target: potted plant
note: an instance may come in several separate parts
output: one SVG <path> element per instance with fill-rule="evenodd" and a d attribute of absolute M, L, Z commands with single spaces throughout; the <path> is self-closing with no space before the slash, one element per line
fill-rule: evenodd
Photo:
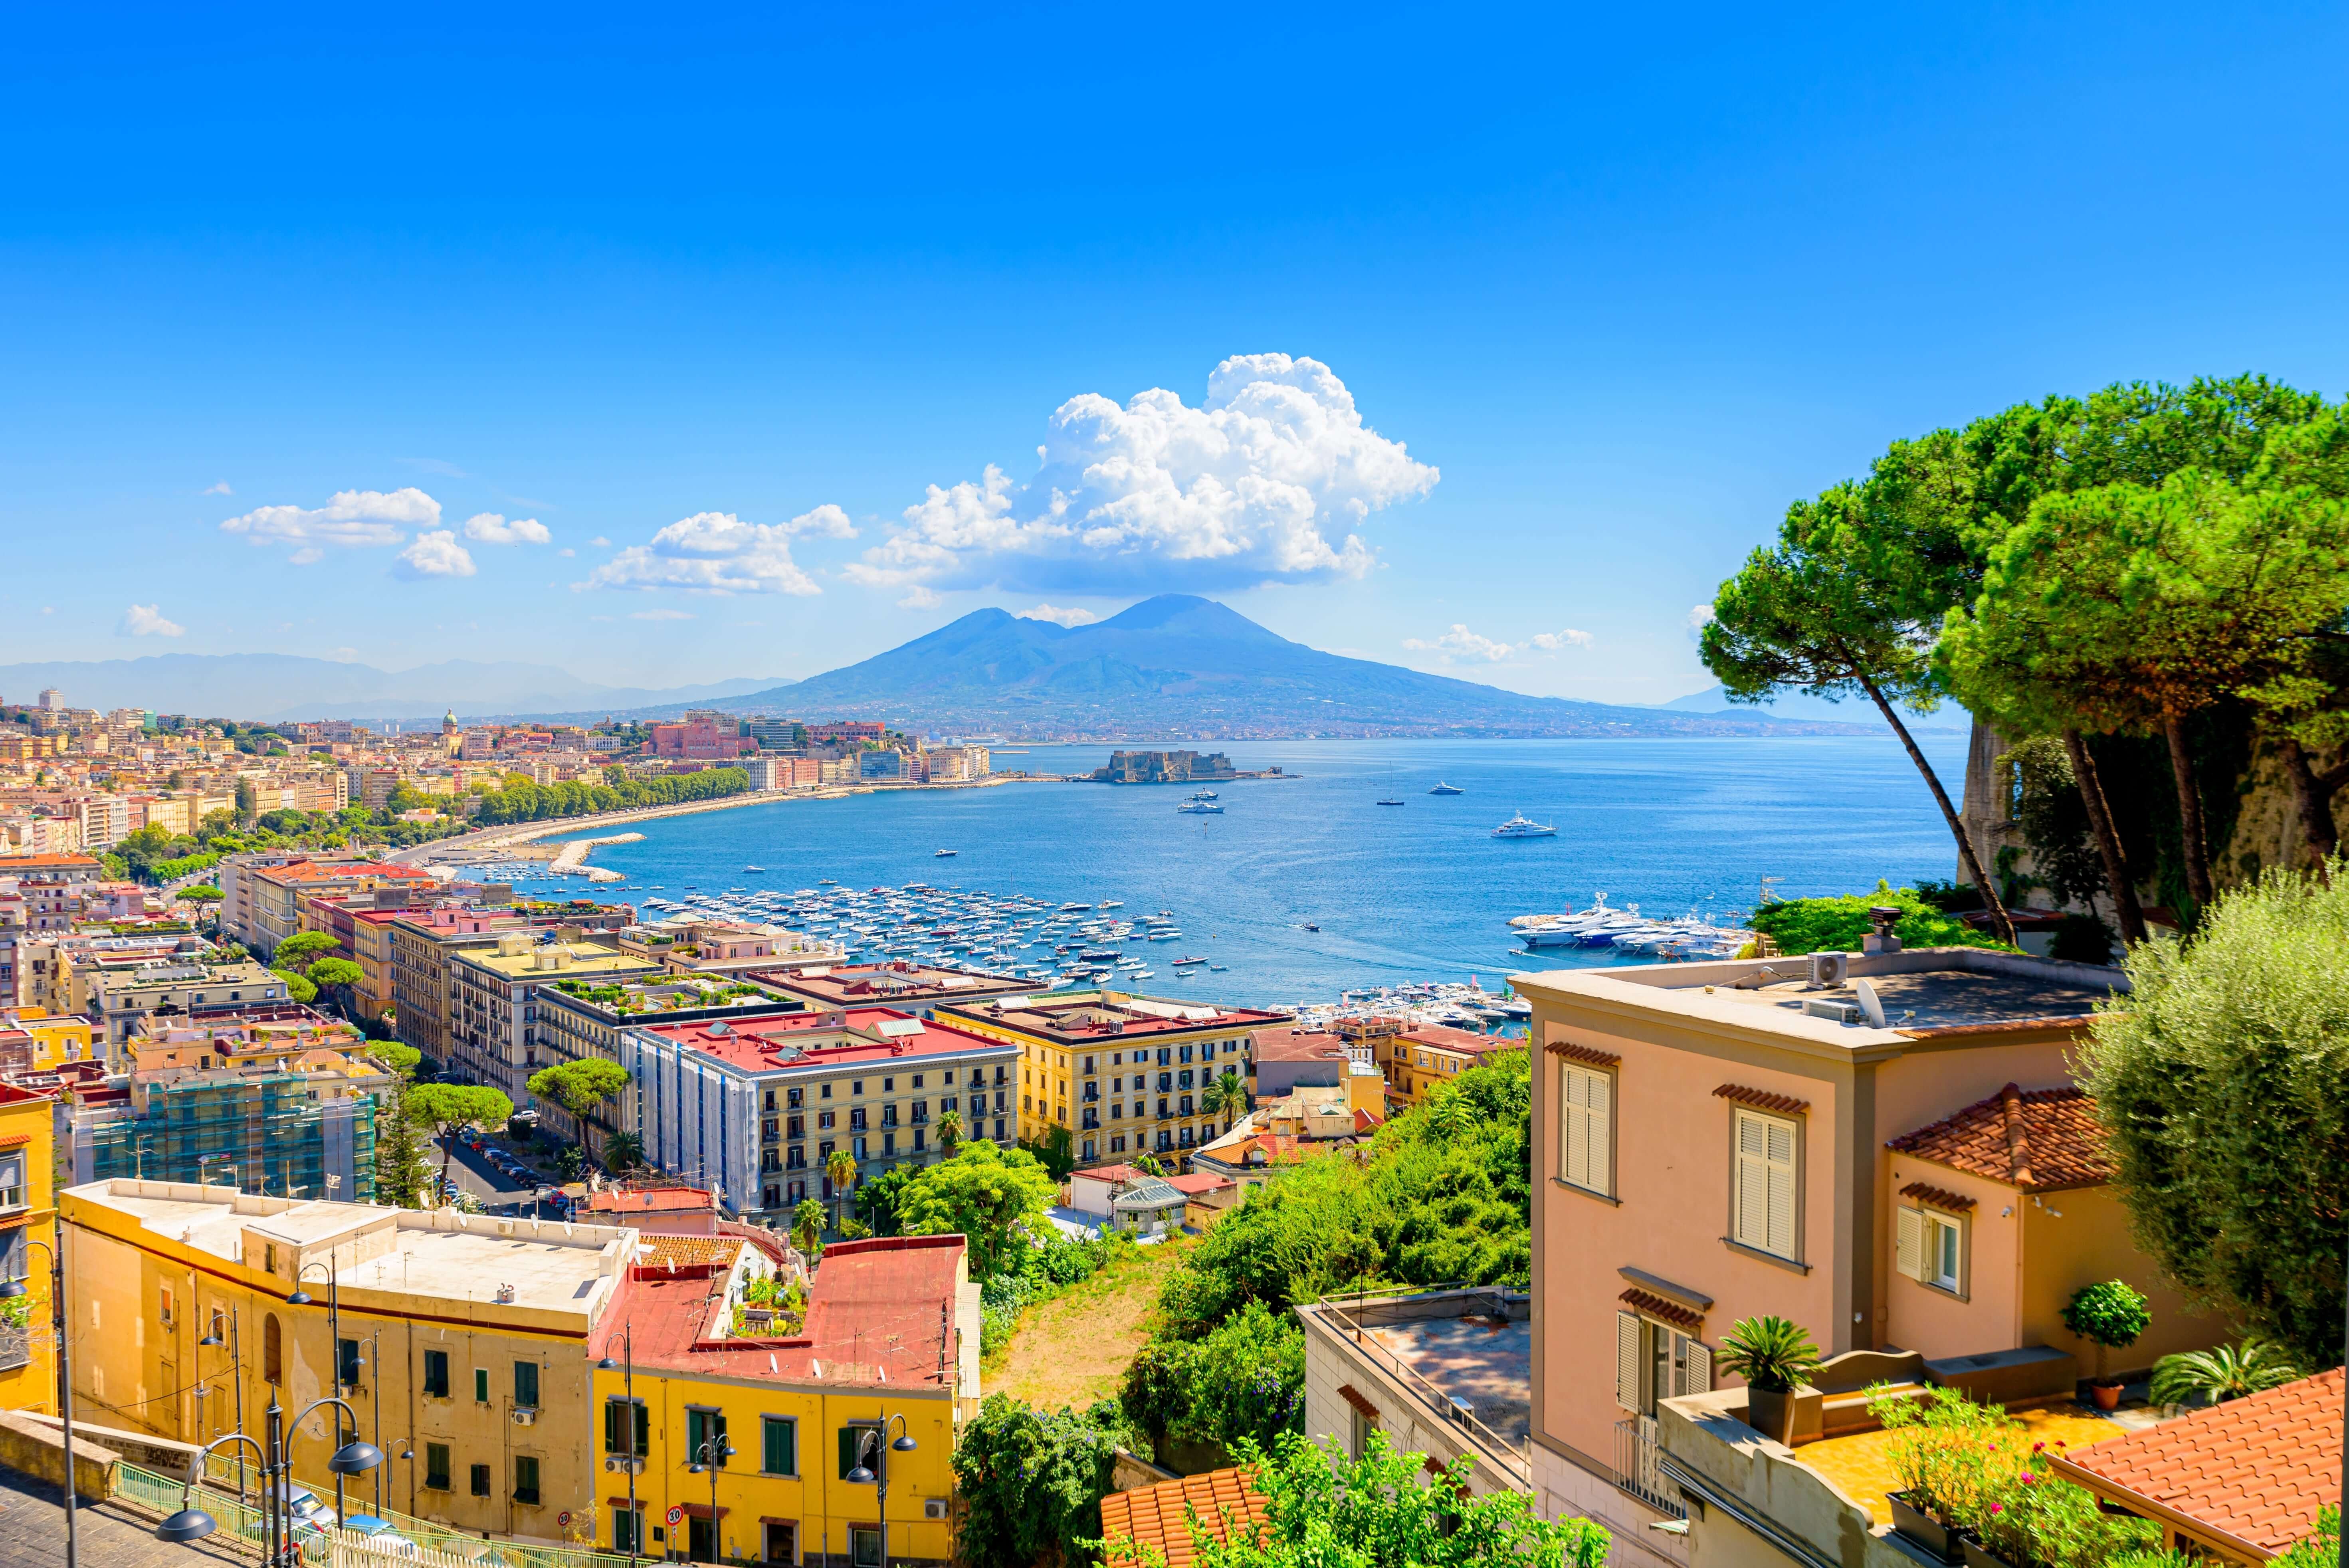
<path fill-rule="evenodd" d="M 1791 1443 L 1796 1393 L 1821 1361 L 1818 1349 L 1806 1330 L 1786 1318 L 1771 1315 L 1740 1320 L 1723 1341 L 1723 1352 L 1717 1364 L 1723 1370 L 1744 1378 L 1748 1386 L 1748 1424 L 1780 1443 Z"/>
<path fill-rule="evenodd" d="M 2048 1472 L 2044 1444 L 2035 1446 L 1982 1502 L 1961 1542 L 1967 1568 L 2101 1568 L 2125 1554 L 2158 1550 L 2159 1530 L 2151 1521 L 2105 1513 L 2092 1492 Z"/>
<path fill-rule="evenodd" d="M 2098 1409 L 2108 1412 L 2117 1408 L 2121 1389 L 2120 1380 L 2107 1377 L 2108 1351 L 2132 1346 L 2150 1323 L 2149 1306 L 2146 1297 L 2119 1279 L 2085 1285 L 2075 1293 L 2064 1308 L 2061 1315 L 2067 1330 L 2097 1345 L 2096 1373 L 2090 1386 L 2091 1398 Z"/>
<path fill-rule="evenodd" d="M 2019 1464 L 2020 1439 L 2001 1407 L 1978 1405 L 1957 1390 L 1937 1387 L 1919 1392 L 1897 1392 L 1886 1384 L 1868 1389 L 1868 1413 L 1890 1435 L 1886 1456 L 1902 1488 L 1888 1494 L 1896 1530 L 1905 1538 L 1945 1563 L 1962 1562 L 1961 1527 L 1981 1513 L 1989 1496 Z"/>

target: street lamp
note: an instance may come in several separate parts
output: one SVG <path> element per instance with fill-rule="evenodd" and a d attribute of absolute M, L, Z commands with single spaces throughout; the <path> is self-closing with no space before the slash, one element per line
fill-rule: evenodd
<path fill-rule="evenodd" d="M 302 1281 L 311 1267 L 326 1270 L 329 1292 L 329 1349 L 335 1398 L 338 1403 L 345 1390 L 344 1366 L 340 1346 L 338 1307 L 338 1272 L 331 1260 L 315 1260 L 297 1268 L 294 1290 L 285 1299 L 289 1306 L 304 1306 L 315 1304 L 315 1298 L 301 1288 Z M 338 1473 L 336 1484 L 336 1512 L 339 1520 L 344 1505 L 342 1479 Z M 356 1437 L 357 1422 L 355 1413 L 352 1417 L 353 1432 Z M 340 1437 L 339 1421 L 336 1436 Z"/>
<path fill-rule="evenodd" d="M 156 1530 L 160 1539 L 182 1543 L 207 1537 L 218 1528 L 212 1515 L 192 1505 L 193 1489 L 202 1476 L 205 1458 L 222 1443 L 237 1442 L 252 1446 L 259 1460 L 263 1478 L 264 1568 L 302 1568 L 302 1551 L 295 1539 L 291 1501 L 295 1484 L 283 1411 L 274 1397 L 265 1413 L 267 1445 L 242 1432 L 222 1435 L 198 1449 L 191 1460 L 181 1510 L 165 1519 Z M 327 1469 L 336 1476 L 338 1503 L 344 1479 L 379 1467 L 384 1457 L 378 1449 L 355 1438 L 329 1457 Z M 336 1438 L 341 1437 L 341 1417 L 348 1415 L 356 1430 L 356 1416 L 339 1398 L 316 1400 L 290 1423 L 295 1426 L 323 1405 L 337 1406 Z"/>
<path fill-rule="evenodd" d="M 624 1420 L 626 1429 L 624 1443 L 623 1466 L 627 1474 L 627 1509 L 630 1560 L 635 1561 L 640 1554 L 641 1522 L 636 1496 L 636 1480 L 638 1460 L 636 1426 L 637 1408 L 633 1397 L 633 1322 L 624 1328 L 624 1359 L 617 1364 L 607 1354 L 595 1364 L 599 1371 L 624 1370 Z"/>
<path fill-rule="evenodd" d="M 181 1544 L 209 1536 L 217 1529 L 217 1522 L 208 1511 L 193 1507 L 193 1489 L 202 1476 L 205 1460 L 222 1443 L 236 1442 L 251 1446 L 260 1458 L 265 1473 L 267 1458 L 255 1439 L 239 1430 L 208 1441 L 191 1457 L 183 1491 L 182 1508 L 162 1521 L 156 1531 L 160 1539 Z M 264 1511 L 269 1502 L 264 1499 Z"/>
<path fill-rule="evenodd" d="M 233 1305 L 227 1309 L 229 1336 L 226 1345 L 232 1355 L 232 1377 L 234 1388 L 236 1432 L 243 1433 L 244 1419 L 241 1350 L 241 1326 L 238 1308 Z M 222 1348 L 223 1341 L 216 1332 L 208 1332 L 196 1342 L 199 1347 Z M 243 1499 L 245 1489 L 244 1460 L 240 1452 L 238 1475 L 240 1502 Z"/>
<path fill-rule="evenodd" d="M 843 1478 L 852 1484 L 874 1484 L 876 1488 L 876 1516 L 879 1522 L 881 1568 L 888 1568 L 885 1502 L 888 1487 L 887 1455 L 892 1450 L 902 1453 L 916 1451 L 918 1446 L 910 1435 L 910 1424 L 903 1415 L 885 1415 L 879 1429 L 865 1429 L 858 1447 L 858 1461 Z M 893 1423 L 900 1429 L 900 1434 L 894 1441 L 883 1442 Z"/>
<path fill-rule="evenodd" d="M 701 1474 L 706 1470 L 710 1479 L 710 1563 L 717 1563 L 723 1558 L 718 1501 L 718 1477 L 726 1459 L 732 1457 L 736 1451 L 715 1429 L 716 1424 L 713 1420 L 710 1434 L 693 1452 L 694 1462 L 688 1466 L 689 1473 Z"/>
<path fill-rule="evenodd" d="M 59 1411 L 61 1421 L 65 1483 L 63 1498 L 67 1537 L 66 1568 L 78 1568 L 78 1559 L 69 1351 L 62 1252 L 62 1214 L 56 1219 L 52 1240 L 27 1237 L 27 1247 L 42 1247 L 51 1258 L 52 1326 L 57 1343 Z M 28 1294 L 23 1279 L 0 1279 L 0 1299 L 17 1299 Z"/>

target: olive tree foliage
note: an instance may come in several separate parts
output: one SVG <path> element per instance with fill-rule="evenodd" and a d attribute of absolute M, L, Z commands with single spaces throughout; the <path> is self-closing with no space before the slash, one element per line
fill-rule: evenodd
<path fill-rule="evenodd" d="M 2349 1216 L 2349 889 L 2335 861 L 2329 882 L 2277 870 L 2216 900 L 2194 942 L 2139 944 L 2124 961 L 2133 985 L 2095 1017 L 2081 1062 L 2116 1163 L 2116 1183 L 2139 1246 L 2189 1295 L 2249 1332 L 2281 1344 L 2311 1367 L 2337 1364 L 2344 1301 L 2344 1216 Z"/>

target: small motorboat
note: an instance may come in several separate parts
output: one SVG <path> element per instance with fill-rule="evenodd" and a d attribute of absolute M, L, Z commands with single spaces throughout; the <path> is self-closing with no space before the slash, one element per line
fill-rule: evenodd
<path fill-rule="evenodd" d="M 958 851 L 951 849 L 939 849 L 934 851 L 934 858 L 953 858 L 958 854 Z"/>
<path fill-rule="evenodd" d="M 1402 807 L 1406 803 L 1403 799 L 1395 798 L 1377 799 L 1376 804 L 1382 807 Z"/>
<path fill-rule="evenodd" d="M 1437 785 L 1432 788 L 1427 793 L 1433 796 L 1455 796 L 1464 794 L 1464 790 L 1440 780 Z"/>

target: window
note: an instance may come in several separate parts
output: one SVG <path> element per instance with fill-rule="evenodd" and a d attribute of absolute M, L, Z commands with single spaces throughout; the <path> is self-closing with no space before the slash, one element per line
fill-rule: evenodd
<path fill-rule="evenodd" d="M 447 1351 L 428 1349 L 424 1353 L 424 1391 L 427 1395 L 444 1398 L 449 1396 L 449 1358 Z"/>
<path fill-rule="evenodd" d="M 796 1421 L 788 1418 L 768 1416 L 761 1418 L 761 1472 L 771 1475 L 792 1476 L 797 1474 Z"/>
<path fill-rule="evenodd" d="M 361 1367 L 360 1342 L 352 1338 L 338 1338 L 336 1342 L 336 1379 L 343 1387 L 354 1387 L 358 1385 Z"/>
<path fill-rule="evenodd" d="M 1896 1211 L 1896 1268 L 1920 1283 L 1959 1295 L 1965 1295 L 1965 1219 L 1962 1215 L 1921 1206 L 1903 1206 Z"/>
<path fill-rule="evenodd" d="M 876 1526 L 852 1525 L 849 1529 L 852 1568 L 882 1568 L 880 1531 Z"/>
<path fill-rule="evenodd" d="M 1368 1452 L 1370 1434 L 1380 1429 L 1376 1414 L 1367 1414 L 1360 1408 L 1351 1408 L 1349 1412 L 1348 1453 L 1353 1459 L 1360 1460 Z"/>
<path fill-rule="evenodd" d="M 526 1504 L 537 1504 L 540 1501 L 540 1461 L 536 1457 L 516 1456 L 513 1461 L 514 1467 L 513 1501 Z"/>
<path fill-rule="evenodd" d="M 1796 1127 L 1793 1121 L 1741 1109 L 1735 1112 L 1733 1240 L 1741 1244 L 1789 1260 L 1796 1258 Z"/>
<path fill-rule="evenodd" d="M 1604 1195 L 1612 1195 L 1611 1133 L 1614 1078 L 1611 1074 L 1568 1063 L 1561 1065 L 1559 1083 L 1561 1127 L 1559 1139 L 1560 1179 L 1571 1185 Z"/>
<path fill-rule="evenodd" d="M 450 1489 L 450 1449 L 448 1444 L 428 1443 L 426 1447 L 426 1476 L 423 1485 L 429 1490 L 447 1491 Z"/>
<path fill-rule="evenodd" d="M 727 1440 L 727 1424 L 724 1413 L 711 1408 L 688 1407 L 687 1463 L 709 1463 L 714 1458 L 717 1463 L 723 1465 L 723 1452 Z"/>
<path fill-rule="evenodd" d="M 265 1317 L 264 1327 L 263 1362 L 264 1381 L 276 1386 L 283 1383 L 283 1330 L 278 1317 L 273 1314 Z"/>
<path fill-rule="evenodd" d="M 838 1476 L 844 1480 L 849 1471 L 863 1460 L 863 1447 L 866 1434 L 879 1435 L 882 1429 L 878 1423 L 862 1422 L 849 1424 L 838 1429 Z"/>
<path fill-rule="evenodd" d="M 614 1552 L 634 1553 L 641 1551 L 639 1540 L 642 1520 L 642 1507 L 633 1512 L 626 1507 L 615 1507 L 612 1511 L 613 1522 Z"/>
<path fill-rule="evenodd" d="M 1617 1397 L 1619 1407 L 1652 1417 L 1659 1400 L 1713 1390 L 1712 1350 L 1701 1341 L 1665 1325 L 1626 1312 L 1617 1313 L 1618 1334 Z"/>
<path fill-rule="evenodd" d="M 174 1304 L 172 1291 L 169 1285 L 162 1285 L 160 1290 L 159 1314 L 160 1326 L 167 1329 L 174 1326 Z"/>
<path fill-rule="evenodd" d="M 487 1368 L 474 1368 L 474 1398 L 477 1403 L 487 1404 L 491 1402 L 490 1385 L 490 1375 Z"/>
<path fill-rule="evenodd" d="M 470 1495 L 486 1498 L 492 1495 L 492 1476 L 491 1466 L 486 1463 L 475 1463 L 469 1467 Z"/>
<path fill-rule="evenodd" d="M 607 1399 L 605 1413 L 605 1449 L 607 1453 L 632 1452 L 634 1457 L 642 1458 L 648 1454 L 648 1408 L 644 1401 L 616 1398 Z"/>

